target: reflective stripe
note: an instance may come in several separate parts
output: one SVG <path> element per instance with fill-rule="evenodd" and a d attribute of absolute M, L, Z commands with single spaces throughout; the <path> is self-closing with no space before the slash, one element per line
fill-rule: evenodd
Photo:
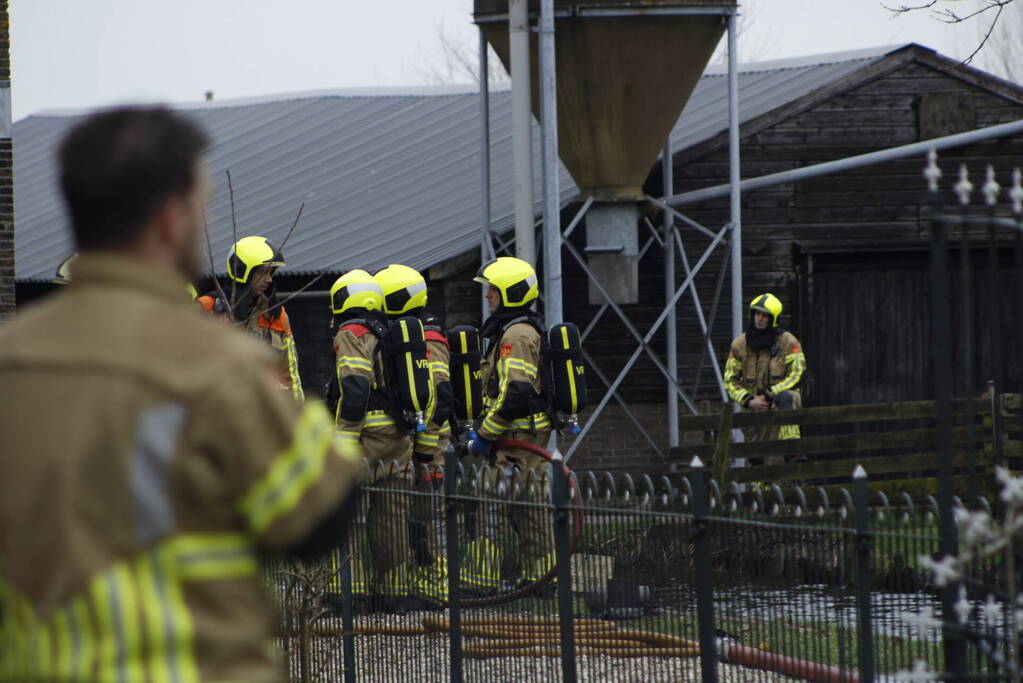
<path fill-rule="evenodd" d="M 363 423 L 366 426 L 386 426 L 395 424 L 393 419 L 383 411 L 369 411 Z"/>
<path fill-rule="evenodd" d="M 566 375 L 568 379 L 570 387 L 571 403 L 573 410 L 577 410 L 578 404 L 578 399 L 575 374 L 571 358 L 566 358 L 565 362 L 566 368 Z M 561 333 L 564 350 L 570 348 L 570 343 L 568 335 L 568 326 L 561 326 Z"/>
<path fill-rule="evenodd" d="M 0 680 L 65 680 L 123 682 L 149 680 L 155 683 L 199 683 L 199 674 L 195 656 L 193 619 L 184 598 L 183 581 L 257 576 L 258 568 L 254 545 L 245 535 L 231 534 L 179 535 L 131 560 L 121 561 L 91 578 L 84 593 L 74 598 L 44 622 L 39 622 L 29 601 L 8 590 L 0 590 Z M 95 631 L 90 612 L 95 616 Z"/>
<path fill-rule="evenodd" d="M 416 444 L 431 447 L 437 446 L 439 442 L 439 434 L 419 433 L 416 437 Z"/>
<path fill-rule="evenodd" d="M 725 372 L 725 381 L 727 393 L 732 400 L 737 403 L 743 403 L 750 394 L 748 390 L 741 386 L 739 382 L 739 378 L 742 372 L 742 363 L 731 354 L 726 361 Z"/>
<path fill-rule="evenodd" d="M 412 352 L 404 352 L 409 393 L 412 401 L 413 409 L 418 412 L 423 410 L 419 403 L 418 391 L 416 391 L 414 370 Z M 399 324 L 402 334 L 402 338 L 403 342 L 409 342 L 410 338 L 407 321 L 404 319 L 400 319 Z"/>
<path fill-rule="evenodd" d="M 351 440 L 356 440 L 356 441 L 360 438 L 361 432 L 352 430 L 339 430 L 337 433 L 337 437 L 342 439 Z"/>
<path fill-rule="evenodd" d="M 801 353 L 797 353 L 788 355 L 784 360 L 785 364 L 790 365 L 790 369 L 785 378 L 771 388 L 772 395 L 790 389 L 796 386 L 800 380 L 805 370 L 805 356 Z"/>
<path fill-rule="evenodd" d="M 92 676 L 92 667 L 96 657 L 96 637 L 92 622 L 89 617 L 88 605 L 83 595 L 71 602 L 68 612 L 72 641 L 72 668 L 73 676 L 83 681 Z M 76 636 L 80 642 L 80 650 L 75 648 Z"/>
<path fill-rule="evenodd" d="M 358 370 L 364 370 L 370 372 L 373 370 L 372 362 L 364 358 L 349 356 L 338 356 L 336 362 L 336 368 L 346 367 Z"/>
<path fill-rule="evenodd" d="M 218 534 L 214 535 L 195 535 L 183 536 L 175 540 L 173 547 L 181 577 L 185 580 L 201 580 L 235 578 L 242 578 L 255 575 L 258 570 L 258 562 L 253 544 L 246 536 L 233 534 Z"/>
<path fill-rule="evenodd" d="M 261 532 L 277 519 L 291 510 L 297 503 L 306 490 L 319 479 L 334 436 L 334 426 L 325 407 L 320 402 L 309 402 L 304 405 L 295 428 L 292 444 L 275 459 L 266 475 L 255 483 L 239 504 L 239 510 L 247 520 L 251 529 L 257 533 Z"/>
<path fill-rule="evenodd" d="M 521 359 L 513 358 L 502 359 L 508 369 L 512 369 L 512 368 L 520 370 L 524 373 L 531 379 L 535 379 L 537 375 L 537 366 L 536 366 Z"/>
<path fill-rule="evenodd" d="M 442 361 L 433 361 L 429 363 L 429 365 L 431 372 L 446 375 L 448 372 L 448 364 Z"/>
<path fill-rule="evenodd" d="M 168 403 L 147 408 L 139 415 L 136 425 L 135 441 L 130 463 L 129 482 L 134 501 L 135 519 L 135 541 L 141 545 L 147 545 L 170 531 L 173 525 L 173 515 L 169 498 L 168 473 L 169 462 L 176 449 L 186 416 L 185 406 L 180 403 Z"/>
<path fill-rule="evenodd" d="M 289 374 L 291 381 L 291 388 L 294 398 L 299 401 L 304 400 L 304 393 L 298 368 L 298 357 L 296 348 L 293 337 L 289 334 L 284 338 L 283 345 L 287 357 Z"/>

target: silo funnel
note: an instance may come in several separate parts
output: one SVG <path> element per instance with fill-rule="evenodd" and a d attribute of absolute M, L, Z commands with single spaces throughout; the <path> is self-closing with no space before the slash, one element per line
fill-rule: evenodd
<path fill-rule="evenodd" d="M 621 274 L 634 271 L 638 250 L 636 202 L 642 198 L 642 185 L 726 28 L 725 18 L 737 8 L 734 0 L 555 0 L 555 14 L 559 155 L 579 188 L 596 200 L 594 221 L 588 217 L 587 228 L 592 264 L 603 263 L 613 275 L 621 302 L 634 302 L 639 295 L 634 276 L 621 283 Z M 508 0 L 475 0 L 474 19 L 510 73 Z M 537 39 L 535 33 L 531 38 L 532 102 L 533 113 L 539 118 Z M 539 0 L 529 0 L 534 25 L 539 13 Z"/>

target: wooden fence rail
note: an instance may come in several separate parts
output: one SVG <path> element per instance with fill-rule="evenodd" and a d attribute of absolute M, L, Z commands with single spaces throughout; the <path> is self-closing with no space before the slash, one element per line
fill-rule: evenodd
<path fill-rule="evenodd" d="M 935 446 L 935 401 L 906 402 L 803 408 L 799 410 L 733 413 L 731 404 L 726 404 L 716 413 L 680 417 L 680 430 L 684 435 L 703 434 L 703 441 L 689 442 L 671 450 L 670 459 L 686 465 L 696 455 L 709 465 L 718 484 L 729 482 L 799 482 L 831 488 L 849 485 L 855 465 L 862 464 L 869 474 L 871 490 L 888 493 L 907 492 L 916 497 L 937 493 Z M 955 490 L 961 495 L 990 495 L 994 490 L 994 465 L 1000 462 L 1014 470 L 1023 467 L 1023 395 L 1003 394 L 997 407 L 990 397 L 958 399 L 952 402 Z M 804 438 L 789 440 L 732 442 L 732 430 L 799 424 Z M 996 439 L 993 416 L 996 407 L 1002 419 L 1002 434 Z M 746 466 L 734 467 L 735 459 L 742 459 Z"/>

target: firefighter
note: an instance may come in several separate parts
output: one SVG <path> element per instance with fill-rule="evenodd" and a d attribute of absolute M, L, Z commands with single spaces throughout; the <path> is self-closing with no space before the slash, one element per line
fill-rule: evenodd
<path fill-rule="evenodd" d="M 747 330 L 732 341 L 725 369 L 725 383 L 730 398 L 746 410 L 755 411 L 798 409 L 801 405 L 801 397 L 798 386 L 807 364 L 799 340 L 791 333 L 777 326 L 783 307 L 782 302 L 770 292 L 755 296 L 749 307 L 749 320 Z M 749 428 L 746 432 L 746 440 L 800 439 L 800 431 L 798 425 L 786 425 L 779 427 Z M 772 456 L 767 464 L 778 464 L 783 458 Z"/>
<path fill-rule="evenodd" d="M 453 392 L 449 374 L 450 351 L 446 335 L 439 318 L 425 309 L 428 300 L 427 285 L 422 275 L 414 269 L 403 265 L 393 264 L 375 273 L 375 278 L 382 290 L 384 312 L 392 319 L 409 315 L 417 317 L 423 322 L 434 398 L 428 409 L 426 430 L 417 433 L 414 440 L 413 461 L 417 466 L 417 475 L 422 479 L 416 483 L 430 491 L 431 496 L 417 496 L 413 502 L 413 519 L 425 526 L 427 549 L 431 559 L 429 564 L 416 570 L 413 589 L 416 595 L 434 605 L 446 602 L 448 581 L 441 491 L 445 451 L 448 447 L 451 431 L 450 421 L 453 411 Z"/>
<path fill-rule="evenodd" d="M 544 406 L 540 373 L 543 318 L 530 307 L 539 294 L 536 272 L 526 261 L 512 257 L 500 257 L 483 265 L 474 279 L 485 286 L 490 315 L 479 333 L 487 345 L 481 368 L 484 393 L 484 415 L 469 445 L 471 453 L 493 460 L 495 466 L 504 476 L 523 476 L 531 472 L 545 482 L 547 461 L 531 452 L 519 449 L 501 449 L 490 459 L 492 444 L 498 440 L 515 440 L 546 447 L 553 426 Z M 531 583 L 546 575 L 553 566 L 553 539 L 550 516 L 545 509 L 532 506 L 511 506 L 509 516 L 519 538 L 520 558 L 520 583 Z M 496 541 L 496 525 L 492 508 L 483 511 L 476 537 L 469 545 L 462 581 L 471 592 L 486 594 L 495 591 L 500 585 L 501 550 Z"/>
<path fill-rule="evenodd" d="M 272 657 L 272 638 L 278 632 L 258 560 L 263 552 L 287 552 L 309 558 L 324 552 L 344 529 L 361 467 L 357 446 L 336 444 L 330 417 L 321 402 L 298 404 L 277 390 L 273 361 L 265 347 L 230 331 L 197 310 L 185 292 L 187 282 L 200 274 L 206 182 L 200 156 L 208 141 L 191 120 L 162 107 L 110 109 L 77 122 L 59 148 L 60 178 L 80 256 L 73 265 L 73 281 L 49 298 L 29 306 L 0 332 L 0 434 L 0 646 L 0 681 L 286 680 L 285 670 Z"/>
<path fill-rule="evenodd" d="M 278 303 L 273 278 L 277 270 L 285 265 L 283 253 L 264 237 L 248 236 L 237 241 L 232 247 L 227 260 L 227 273 L 232 282 L 229 290 L 223 293 L 231 303 L 225 300 L 218 290 L 197 298 L 206 311 L 222 316 L 225 321 L 242 326 L 249 333 L 267 343 L 278 353 L 280 383 L 282 388 L 290 391 L 296 400 L 303 400 L 304 394 L 298 368 L 298 354 L 288 316 L 283 304 Z"/>
<path fill-rule="evenodd" d="M 368 501 L 367 526 L 374 574 L 369 589 L 371 610 L 402 613 L 421 607 L 410 595 L 412 584 L 412 555 L 408 537 L 411 466 L 413 439 L 399 425 L 395 418 L 393 389 L 384 382 L 383 354 L 377 349 L 386 333 L 386 322 L 383 312 L 383 294 L 375 278 L 365 270 L 357 269 L 348 272 L 336 280 L 331 289 L 331 307 L 337 328 L 333 345 L 339 394 L 336 412 L 336 425 L 340 438 L 360 443 L 374 473 L 383 472 L 382 478 L 374 480 Z M 356 576 L 353 591 L 360 592 L 362 577 Z"/>

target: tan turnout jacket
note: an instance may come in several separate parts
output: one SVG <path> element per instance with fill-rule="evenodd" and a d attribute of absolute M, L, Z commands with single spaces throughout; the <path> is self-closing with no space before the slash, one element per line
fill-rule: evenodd
<path fill-rule="evenodd" d="M 530 323 L 518 322 L 508 327 L 482 360 L 481 365 L 485 412 L 477 432 L 484 438 L 493 441 L 503 439 L 519 440 L 545 446 L 552 427 L 549 416 L 543 412 L 532 413 L 527 409 L 529 397 L 527 389 L 537 393 L 541 392 L 541 379 L 539 371 L 541 338 L 537 330 Z M 498 452 L 499 464 L 508 457 L 524 460 L 529 467 L 547 464 L 542 458 L 522 450 L 503 450 Z"/>
<path fill-rule="evenodd" d="M 744 407 L 748 400 L 767 391 L 774 396 L 783 391 L 796 391 L 804 372 L 806 363 L 800 342 L 794 335 L 787 331 L 783 331 L 772 348 L 753 351 L 747 348 L 745 333 L 741 334 L 732 342 L 725 370 L 725 383 L 730 398 Z"/>
<path fill-rule="evenodd" d="M 298 404 L 278 387 L 274 355 L 263 345 L 203 314 L 185 294 L 185 281 L 174 271 L 110 253 L 85 253 L 75 262 L 73 283 L 0 329 L 0 577 L 0 680 L 219 681 L 283 681 L 284 672 L 269 654 L 275 625 L 256 553 L 293 547 L 350 493 L 362 466 L 357 447 L 336 445 L 332 421 L 320 402 Z"/>

